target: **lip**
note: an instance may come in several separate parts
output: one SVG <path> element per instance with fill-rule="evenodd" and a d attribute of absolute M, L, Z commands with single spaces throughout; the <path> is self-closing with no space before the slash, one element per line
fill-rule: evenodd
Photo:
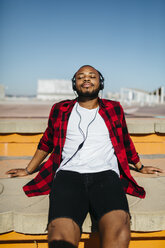
<path fill-rule="evenodd" d="M 94 85 L 90 83 L 84 83 L 83 82 L 82 87 L 86 88 L 91 87 Z"/>

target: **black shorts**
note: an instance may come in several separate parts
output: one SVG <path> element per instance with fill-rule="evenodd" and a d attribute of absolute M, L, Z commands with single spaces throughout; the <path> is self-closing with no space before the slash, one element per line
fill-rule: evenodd
<path fill-rule="evenodd" d="M 85 173 L 81 174 L 76 172 L 68 171 L 64 171 L 60 170 L 57 174 L 53 182 L 51 191 L 50 196 L 50 204 L 49 209 L 48 224 L 53 220 L 57 218 L 62 217 L 69 218 L 75 221 L 79 225 L 80 231 L 88 211 L 92 216 L 97 222 L 104 214 L 114 210 L 123 210 L 129 213 L 129 209 L 127 199 L 125 194 L 119 177 L 116 172 L 110 170 L 102 172 L 92 173 Z"/>

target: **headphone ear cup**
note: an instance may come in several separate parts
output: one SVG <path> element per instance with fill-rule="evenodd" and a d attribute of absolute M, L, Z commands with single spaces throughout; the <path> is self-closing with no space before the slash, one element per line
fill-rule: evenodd
<path fill-rule="evenodd" d="M 74 76 L 72 79 L 72 88 L 75 92 L 76 90 L 76 80 Z"/>
<path fill-rule="evenodd" d="M 104 79 L 102 75 L 100 75 L 100 90 L 103 90 L 104 88 Z"/>
<path fill-rule="evenodd" d="M 103 90 L 104 89 L 104 85 L 102 81 L 100 81 L 100 90 Z"/>

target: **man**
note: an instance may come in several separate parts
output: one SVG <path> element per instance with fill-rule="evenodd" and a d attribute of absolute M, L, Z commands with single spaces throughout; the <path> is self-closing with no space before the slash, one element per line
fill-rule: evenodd
<path fill-rule="evenodd" d="M 75 74 L 72 80 L 73 88 L 78 94 L 78 98 L 74 100 L 69 100 L 58 103 L 53 106 L 50 113 L 47 129 L 40 141 L 35 154 L 26 169 L 13 169 L 8 172 L 12 177 L 17 176 L 24 176 L 33 173 L 50 152 L 51 154 L 48 160 L 40 170 L 39 174 L 29 183 L 24 188 L 25 193 L 29 196 L 33 196 L 50 193 L 50 201 L 48 225 L 48 237 L 49 247 L 64 248 L 70 248 L 77 247 L 80 239 L 82 224 L 88 212 L 97 220 L 101 241 L 101 248 L 116 247 L 124 248 L 128 247 L 130 238 L 130 220 L 129 209 L 125 193 L 131 194 L 138 197 L 145 198 L 145 190 L 137 184 L 130 174 L 128 162 L 133 164 L 142 173 L 150 173 L 163 172 L 159 168 L 143 166 L 140 160 L 128 133 L 123 110 L 118 102 L 98 98 L 99 91 L 104 88 L 104 79 L 101 73 L 91 66 L 86 65 L 81 67 Z"/>

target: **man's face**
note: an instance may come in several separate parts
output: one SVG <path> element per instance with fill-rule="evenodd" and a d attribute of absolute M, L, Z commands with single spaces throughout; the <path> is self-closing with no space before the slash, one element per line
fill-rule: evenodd
<path fill-rule="evenodd" d="M 89 66 L 84 66 L 77 71 L 76 76 L 76 89 L 78 96 L 89 97 L 97 97 L 100 89 L 99 74 L 95 69 Z"/>

